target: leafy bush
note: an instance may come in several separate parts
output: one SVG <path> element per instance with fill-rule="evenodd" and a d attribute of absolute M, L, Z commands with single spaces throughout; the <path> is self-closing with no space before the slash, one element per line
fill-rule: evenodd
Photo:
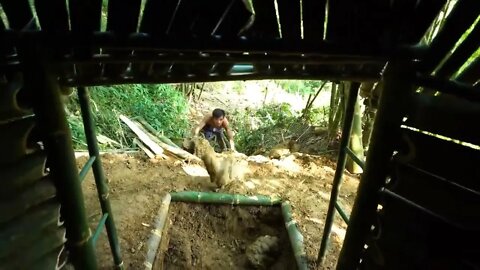
<path fill-rule="evenodd" d="M 234 127 L 237 131 L 235 138 L 236 143 L 236 147 L 239 151 L 249 155 L 261 148 L 268 149 L 282 141 L 284 136 L 298 120 L 298 114 L 292 112 L 290 105 L 286 103 L 282 103 L 280 104 L 271 104 L 263 107 L 256 111 L 247 110 L 234 112 L 231 117 Z"/>
<path fill-rule="evenodd" d="M 132 145 L 132 135 L 128 128 L 121 124 L 118 117 L 121 113 L 132 118 L 141 117 L 157 130 L 163 132 L 165 136 L 174 139 L 178 139 L 184 136 L 184 134 L 189 129 L 189 125 L 187 116 L 188 110 L 188 105 L 184 96 L 171 85 L 121 85 L 108 87 L 104 86 L 90 88 L 91 102 L 97 129 L 97 135 L 103 135 L 117 142 L 123 147 Z M 66 107 L 70 111 L 68 119 L 76 148 L 85 148 L 83 128 L 79 111 L 78 99 L 75 94 Z"/>

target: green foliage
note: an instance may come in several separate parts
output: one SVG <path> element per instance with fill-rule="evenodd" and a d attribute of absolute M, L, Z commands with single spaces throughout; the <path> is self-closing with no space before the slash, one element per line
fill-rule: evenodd
<path fill-rule="evenodd" d="M 294 80 L 278 80 L 274 82 L 281 87 L 287 92 L 296 94 L 307 95 L 315 93 L 322 84 L 322 81 L 314 81 Z"/>
<path fill-rule="evenodd" d="M 157 130 L 162 132 L 168 137 L 172 139 L 178 139 L 184 136 L 189 128 L 187 116 L 188 110 L 188 105 L 184 96 L 171 85 L 123 85 L 107 87 L 103 86 L 90 88 L 91 102 L 97 129 L 97 135 L 103 135 L 117 142 L 124 147 L 132 145 L 132 133 L 119 122 L 118 115 L 123 114 L 132 118 L 142 117 L 152 126 Z M 76 148 L 85 148 L 84 142 L 83 127 L 80 116 L 77 97 L 75 95 L 67 105 L 67 109 L 70 111 L 68 119 Z"/>
<path fill-rule="evenodd" d="M 234 112 L 231 117 L 234 127 L 237 132 L 235 138 L 237 151 L 247 154 L 251 154 L 260 148 L 269 149 L 280 141 L 282 141 L 283 135 L 291 129 L 292 125 L 299 122 L 299 115 L 292 112 L 290 105 L 286 103 L 274 104 L 265 106 L 256 111 L 247 110 Z"/>

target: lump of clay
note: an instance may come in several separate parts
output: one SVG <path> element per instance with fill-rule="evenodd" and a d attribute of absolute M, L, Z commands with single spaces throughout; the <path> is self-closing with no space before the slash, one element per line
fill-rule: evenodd
<path fill-rule="evenodd" d="M 250 245 L 246 248 L 246 254 L 247 258 L 251 265 L 258 269 L 266 269 L 274 263 L 275 259 L 278 255 L 280 250 L 280 241 L 278 237 L 274 236 L 265 235 L 258 238 Z"/>
<path fill-rule="evenodd" d="M 207 171 L 210 177 L 211 182 L 215 183 L 219 189 L 220 188 L 234 181 L 242 181 L 247 170 L 248 163 L 244 160 L 242 156 L 232 152 L 228 152 L 220 154 L 215 153 L 212 147 L 206 139 L 199 137 L 193 138 L 195 153 L 204 163 Z"/>

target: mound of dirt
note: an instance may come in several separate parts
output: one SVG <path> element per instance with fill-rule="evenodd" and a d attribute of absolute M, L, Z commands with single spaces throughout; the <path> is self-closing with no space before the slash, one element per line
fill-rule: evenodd
<path fill-rule="evenodd" d="M 279 207 L 258 207 L 210 205 L 179 203 L 173 203 L 170 207 L 170 218 L 171 222 L 168 230 L 164 235 L 161 245 L 161 250 L 154 265 L 154 269 L 279 269 L 295 269 L 295 261 L 285 228 Z"/>
<path fill-rule="evenodd" d="M 215 152 L 213 148 L 206 139 L 199 137 L 195 137 L 192 141 L 194 145 L 195 153 L 203 161 L 212 182 L 216 184 L 219 189 L 229 184 L 234 181 L 243 181 L 244 177 L 247 172 L 248 164 L 240 155 L 237 155 L 233 152 L 227 152 L 219 154 Z"/>

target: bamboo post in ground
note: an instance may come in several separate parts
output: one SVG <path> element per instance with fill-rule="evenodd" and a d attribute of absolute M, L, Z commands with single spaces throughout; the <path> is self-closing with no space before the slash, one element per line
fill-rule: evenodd
<path fill-rule="evenodd" d="M 60 94 L 60 88 L 57 79 L 52 71 L 44 64 L 48 63 L 47 57 L 43 57 L 44 52 L 33 46 L 28 48 L 24 47 L 18 47 L 25 60 L 22 64 L 24 71 L 25 91 L 32 91 L 34 100 L 34 113 L 40 127 L 48 156 L 49 165 L 51 170 L 50 174 L 56 186 L 58 195 L 61 205 L 61 215 L 65 222 L 67 243 L 70 253 L 72 262 L 77 269 L 97 269 L 95 250 L 90 240 L 91 232 L 87 222 L 84 199 L 73 149 L 72 140 Z"/>
<path fill-rule="evenodd" d="M 380 200 L 379 189 L 385 184 L 385 180 L 389 172 L 389 164 L 397 142 L 401 133 L 400 127 L 412 94 L 414 90 L 411 82 L 414 70 L 409 63 L 394 59 L 388 63 L 383 76 L 384 85 L 380 99 L 380 103 L 376 117 L 366 164 L 364 172 L 361 178 L 357 193 L 350 217 L 349 225 L 338 261 L 337 269 L 342 270 L 356 269 L 371 229 L 371 226 L 375 221 L 377 213 L 377 206 Z"/>
<path fill-rule="evenodd" d="M 87 143 L 90 157 L 97 157 L 92 166 L 92 169 L 96 185 L 98 196 L 103 215 L 108 214 L 105 224 L 110 245 L 115 265 L 119 269 L 123 269 L 123 262 L 121 256 L 120 247 L 113 215 L 109 199 L 109 189 L 107 184 L 100 157 L 92 111 L 91 110 L 89 101 L 88 90 L 84 87 L 78 87 L 78 95 Z"/>
<path fill-rule="evenodd" d="M 347 155 L 346 149 L 349 144 L 350 137 L 353 121 L 355 103 L 357 99 L 360 83 L 351 83 L 346 106 L 347 108 L 345 114 L 342 132 L 342 135 L 336 169 L 333 181 L 329 204 L 324 228 L 322 237 L 321 246 L 318 255 L 317 262 L 317 266 L 320 267 L 326 254 L 329 239 L 334 220 L 335 211 L 335 207 L 340 189 L 340 185 L 345 168 Z"/>

